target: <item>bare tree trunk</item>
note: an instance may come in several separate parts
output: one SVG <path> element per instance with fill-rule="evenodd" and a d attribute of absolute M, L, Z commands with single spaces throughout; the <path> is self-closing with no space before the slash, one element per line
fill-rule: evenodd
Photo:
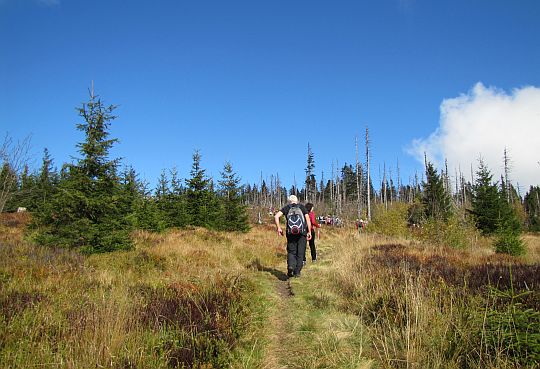
<path fill-rule="evenodd" d="M 332 158 L 332 174 L 331 181 L 330 194 L 331 198 L 330 200 L 332 209 L 332 213 L 334 210 L 335 190 L 334 182 L 335 178 L 334 167 L 334 161 Z"/>
<path fill-rule="evenodd" d="M 324 204 L 325 200 L 325 191 L 326 189 L 324 181 L 324 171 L 321 171 L 321 182 L 323 186 L 321 186 L 321 199 L 320 197 L 321 204 Z"/>
<path fill-rule="evenodd" d="M 381 203 L 385 206 L 385 210 L 387 210 L 387 199 L 386 178 L 386 170 L 385 161 L 383 164 L 383 171 L 382 186 Z M 380 170 L 380 165 L 379 167 L 379 172 Z M 380 177 L 380 172 L 379 175 Z"/>
<path fill-rule="evenodd" d="M 415 180 L 414 184 L 413 199 L 413 203 L 416 198 L 417 192 L 419 186 L 419 182 L 418 175 L 417 171 L 415 169 Z"/>
<path fill-rule="evenodd" d="M 337 166 L 336 175 L 336 186 L 337 194 L 336 198 L 337 202 L 336 205 L 337 213 L 341 215 L 342 206 L 341 183 L 341 179 L 339 175 L 339 164 L 337 160 L 336 161 L 336 168 Z"/>
<path fill-rule="evenodd" d="M 445 159 L 445 182 L 444 180 L 445 185 L 445 189 L 448 194 L 450 194 L 450 184 L 449 177 L 448 166 L 448 162 L 446 158 Z"/>
<path fill-rule="evenodd" d="M 460 206 L 463 204 L 460 204 L 461 198 L 459 190 L 459 184 L 457 168 L 455 168 L 455 194 L 454 198 L 457 200 L 455 201 L 458 206 Z"/>
<path fill-rule="evenodd" d="M 507 189 L 507 202 L 509 203 L 513 203 L 513 198 L 511 192 L 511 187 L 509 178 L 510 166 L 510 159 L 508 155 L 506 147 L 505 146 L 504 153 L 504 163 L 505 181 L 505 185 Z"/>
<path fill-rule="evenodd" d="M 412 181 L 411 182 L 411 177 L 409 174 L 409 182 L 408 180 L 409 186 L 409 190 L 407 196 L 408 197 L 407 200 L 409 203 L 412 203 L 414 198 L 414 185 Z"/>
<path fill-rule="evenodd" d="M 400 173 L 399 158 L 397 158 L 397 196 L 397 200 L 400 201 L 401 201 L 401 189 L 402 185 L 401 182 Z"/>
<path fill-rule="evenodd" d="M 360 219 L 362 214 L 361 213 L 362 209 L 361 208 L 361 202 L 360 181 L 360 174 L 359 159 L 358 140 L 358 136 L 356 136 L 355 139 L 356 164 L 356 178 L 357 200 L 357 219 Z"/>
<path fill-rule="evenodd" d="M 393 180 L 392 173 L 392 169 L 390 166 L 389 170 L 389 174 L 390 194 L 390 205 L 392 205 L 394 193 L 393 192 Z"/>
<path fill-rule="evenodd" d="M 366 127 L 365 140 L 366 154 L 367 176 L 367 217 L 368 221 L 371 221 L 371 209 L 370 182 L 370 163 L 369 142 L 369 132 L 368 127 Z"/>
<path fill-rule="evenodd" d="M 277 193 L 278 199 L 277 203 L 279 204 L 279 208 L 281 209 L 282 207 L 282 199 L 281 184 L 280 180 L 279 173 L 277 173 L 276 178 Z"/>

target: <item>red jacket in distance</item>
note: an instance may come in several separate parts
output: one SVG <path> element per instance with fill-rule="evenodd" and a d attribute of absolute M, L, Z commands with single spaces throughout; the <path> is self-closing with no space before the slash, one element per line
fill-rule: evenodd
<path fill-rule="evenodd" d="M 309 212 L 310 221 L 312 225 L 312 230 L 314 226 L 315 227 L 320 228 L 321 226 L 321 225 L 317 223 L 315 215 L 316 214 L 312 211 Z"/>

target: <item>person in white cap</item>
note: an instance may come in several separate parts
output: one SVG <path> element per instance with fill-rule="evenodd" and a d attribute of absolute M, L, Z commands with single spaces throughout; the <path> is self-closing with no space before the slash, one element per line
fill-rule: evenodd
<path fill-rule="evenodd" d="M 284 234 L 279 221 L 281 216 L 285 214 L 286 222 L 287 252 L 287 273 L 288 277 L 300 277 L 304 257 L 306 250 L 307 241 L 311 239 L 311 225 L 309 213 L 303 205 L 298 203 L 298 198 L 294 195 L 288 196 L 288 204 L 276 213 L 274 217 L 278 235 L 282 236 Z"/>

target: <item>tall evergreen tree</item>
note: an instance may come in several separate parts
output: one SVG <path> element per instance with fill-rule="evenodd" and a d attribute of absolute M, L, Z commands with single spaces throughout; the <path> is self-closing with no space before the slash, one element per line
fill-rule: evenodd
<path fill-rule="evenodd" d="M 37 199 L 37 205 L 42 206 L 47 200 L 54 193 L 56 185 L 58 184 L 58 175 L 53 167 L 53 161 L 47 148 L 45 148 L 43 155 L 41 168 L 39 173 L 38 182 L 38 187 L 39 189 Z"/>
<path fill-rule="evenodd" d="M 167 220 L 170 226 L 177 227 L 182 227 L 186 226 L 188 222 L 188 218 L 186 212 L 184 189 L 178 176 L 178 172 L 176 167 L 170 171 L 171 177 L 171 186 L 170 190 L 166 196 L 167 208 L 166 214 Z"/>
<path fill-rule="evenodd" d="M 45 206 L 36 214 L 35 225 L 38 229 L 36 240 L 41 243 L 67 247 L 78 247 L 87 252 L 102 252 L 130 248 L 129 225 L 121 199 L 120 185 L 117 170 L 119 159 L 109 159 L 109 150 L 118 140 L 109 138 L 110 123 L 116 118 L 113 114 L 115 106 L 105 106 L 100 99 L 92 94 L 88 102 L 83 104 L 78 110 L 83 122 L 76 125 L 77 129 L 85 133 L 85 140 L 77 145 L 81 157 L 76 164 L 67 165 L 59 189 Z"/>
<path fill-rule="evenodd" d="M 159 207 L 156 198 L 152 197 L 147 184 L 139 179 L 137 174 L 132 167 L 123 172 L 121 183 L 121 192 L 120 196 L 126 208 L 125 212 L 129 214 L 128 218 L 131 225 L 134 229 L 138 229 L 152 231 L 163 231 L 167 226 L 165 219 L 165 215 Z"/>
<path fill-rule="evenodd" d="M 345 164 L 341 170 L 342 179 L 344 187 L 345 195 L 348 200 L 356 200 L 357 198 L 356 172 L 355 168 L 350 164 Z"/>
<path fill-rule="evenodd" d="M 496 252 L 500 252 L 515 255 L 519 255 L 525 253 L 525 248 L 523 243 L 519 237 L 521 230 L 521 226 L 513 207 L 508 201 L 507 193 L 502 180 L 500 189 L 492 180 L 492 175 L 482 159 L 480 161 L 479 168 L 476 174 L 476 180 L 473 188 L 472 205 L 472 212 L 475 217 L 477 227 L 485 234 L 490 235 L 497 235 L 494 245 Z"/>
<path fill-rule="evenodd" d="M 423 196 L 422 201 L 425 211 L 426 217 L 444 221 L 447 220 L 451 213 L 451 202 L 450 197 L 445 190 L 443 178 L 440 176 L 432 163 L 426 161 L 426 182 L 423 183 Z"/>
<path fill-rule="evenodd" d="M 527 216 L 527 225 L 530 231 L 540 232 L 540 186 L 531 186 L 524 199 L 524 205 Z"/>
<path fill-rule="evenodd" d="M 220 228 L 229 231 L 240 231 L 245 232 L 249 230 L 248 219 L 245 206 L 242 203 L 242 199 L 240 195 L 241 190 L 240 185 L 240 180 L 232 168 L 232 165 L 227 161 L 221 174 L 221 180 L 219 181 L 221 197 L 223 205 L 223 211 L 222 220 Z"/>
<path fill-rule="evenodd" d="M 476 179 L 473 188 L 472 201 L 472 212 L 475 218 L 477 228 L 485 234 L 492 234 L 496 232 L 499 226 L 501 206 L 501 201 L 498 189 L 497 184 L 493 182 L 491 173 L 481 158 L 480 158 L 479 167 L 476 173 Z"/>
<path fill-rule="evenodd" d="M 315 164 L 314 155 L 311 148 L 310 144 L 308 143 L 307 163 L 305 171 L 306 175 L 305 184 L 305 191 L 306 201 L 311 202 L 315 201 L 316 191 L 316 181 L 314 173 Z"/>
<path fill-rule="evenodd" d="M 198 150 L 194 152 L 193 159 L 192 168 L 190 172 L 191 177 L 186 180 L 186 211 L 189 224 L 195 226 L 212 228 L 216 227 L 217 216 L 219 213 L 219 208 L 216 208 L 216 203 L 214 194 L 210 189 L 210 182 L 206 175 L 205 171 L 201 166 L 201 156 Z"/>

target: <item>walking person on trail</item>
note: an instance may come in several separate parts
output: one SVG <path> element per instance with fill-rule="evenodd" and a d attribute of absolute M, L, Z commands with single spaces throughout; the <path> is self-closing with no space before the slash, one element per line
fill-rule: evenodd
<path fill-rule="evenodd" d="M 316 221 L 316 217 L 314 211 L 314 205 L 311 203 L 307 203 L 305 207 L 309 214 L 310 221 L 312 226 L 311 231 L 311 239 L 309 240 L 309 244 L 312 262 L 316 262 L 317 260 L 317 254 L 315 244 L 315 228 L 319 228 L 319 232 L 320 231 L 321 225 Z M 303 260 L 305 265 L 306 259 L 306 257 L 304 253 L 304 258 Z"/>
<path fill-rule="evenodd" d="M 310 218 L 307 210 L 304 205 L 298 203 L 298 199 L 295 195 L 291 195 L 287 198 L 289 203 L 276 213 L 274 217 L 278 235 L 282 236 L 284 234 L 279 221 L 281 216 L 284 215 L 286 220 L 287 256 L 287 273 L 288 277 L 300 277 L 306 250 L 307 241 L 312 239 L 312 231 Z"/>

